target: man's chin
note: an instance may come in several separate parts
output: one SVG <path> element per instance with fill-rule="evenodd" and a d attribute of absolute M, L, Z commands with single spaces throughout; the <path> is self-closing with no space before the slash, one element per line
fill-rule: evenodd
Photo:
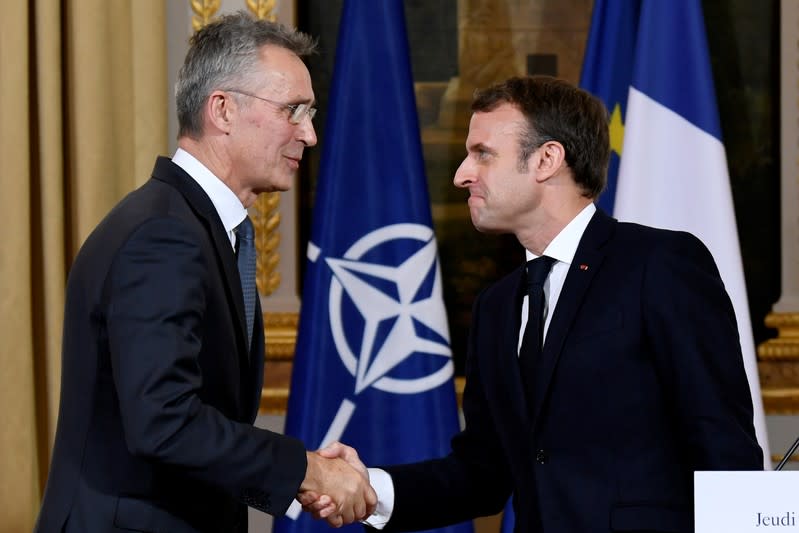
<path fill-rule="evenodd" d="M 475 229 L 482 233 L 487 234 L 501 234 L 508 232 L 500 228 L 496 227 L 485 221 L 482 221 L 472 216 L 472 222 Z"/>
<path fill-rule="evenodd" d="M 285 192 L 291 189 L 293 182 L 293 175 L 291 177 L 284 179 L 275 180 L 263 186 L 253 190 L 259 195 L 264 193 L 279 192 Z"/>

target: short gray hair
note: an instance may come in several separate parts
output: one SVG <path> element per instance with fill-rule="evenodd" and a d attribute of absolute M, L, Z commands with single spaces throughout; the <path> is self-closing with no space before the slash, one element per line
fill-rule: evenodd
<path fill-rule="evenodd" d="M 190 40 L 190 48 L 179 72 L 175 88 L 177 114 L 179 125 L 179 137 L 199 138 L 203 131 L 203 106 L 210 93 L 224 87 L 245 85 L 248 79 L 254 74 L 260 58 L 259 53 L 263 46 L 272 45 L 287 49 L 300 57 L 312 54 L 316 48 L 316 41 L 306 34 L 274 22 L 254 19 L 246 10 L 223 16 L 196 32 Z"/>

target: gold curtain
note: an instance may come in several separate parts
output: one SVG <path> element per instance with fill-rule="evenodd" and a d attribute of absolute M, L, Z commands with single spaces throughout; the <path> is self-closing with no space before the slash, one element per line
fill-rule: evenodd
<path fill-rule="evenodd" d="M 0 2 L 0 211 L 2 215 L 0 265 L 0 447 L 0 532 L 31 531 L 44 487 L 55 428 L 60 380 L 60 347 L 65 283 L 68 269 L 81 242 L 115 202 L 149 176 L 155 155 L 167 152 L 167 103 L 165 5 L 161 0 L 16 0 Z"/>

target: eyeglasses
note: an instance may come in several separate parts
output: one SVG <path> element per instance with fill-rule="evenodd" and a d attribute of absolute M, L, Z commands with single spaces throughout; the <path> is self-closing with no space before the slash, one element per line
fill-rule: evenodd
<path fill-rule="evenodd" d="M 291 124 L 296 125 L 300 124 L 306 115 L 312 120 L 316 114 L 317 108 L 305 103 L 293 104 L 288 104 L 275 101 L 246 92 L 237 90 L 228 89 L 227 92 L 230 92 L 247 96 L 260 100 L 279 107 L 284 110 L 289 110 L 290 114 L 288 119 Z"/>

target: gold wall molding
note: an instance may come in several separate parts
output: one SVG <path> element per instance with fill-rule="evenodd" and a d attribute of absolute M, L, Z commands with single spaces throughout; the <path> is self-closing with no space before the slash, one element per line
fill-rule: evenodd
<path fill-rule="evenodd" d="M 287 410 L 287 405 L 289 393 L 289 386 L 283 387 L 265 387 L 262 389 L 259 413 L 271 415 L 285 415 Z"/>
<path fill-rule="evenodd" d="M 280 272 L 277 270 L 280 262 L 280 255 L 278 249 L 280 242 L 279 224 L 281 219 L 279 211 L 280 197 L 278 192 L 260 194 L 252 208 L 252 219 L 256 234 L 255 242 L 256 248 L 256 280 L 258 291 L 262 296 L 269 296 L 279 287 L 281 280 Z"/>
<path fill-rule="evenodd" d="M 778 330 L 778 336 L 763 343 L 758 348 L 759 359 L 758 366 L 761 384 L 761 392 L 766 413 L 771 414 L 794 414 L 799 413 L 799 313 L 779 313 L 771 312 L 764 321 L 767 326 Z"/>
<path fill-rule="evenodd" d="M 776 388 L 772 389 L 766 388 L 762 388 L 762 394 L 764 409 L 768 415 L 790 415 L 799 413 L 799 389 L 793 388 L 788 388 L 782 389 Z"/>
<path fill-rule="evenodd" d="M 266 345 L 263 388 L 261 393 L 260 412 L 264 414 L 285 414 L 287 406 L 292 367 L 296 344 L 299 313 L 291 312 L 263 312 Z"/>
<path fill-rule="evenodd" d="M 770 360 L 779 359 L 795 359 L 799 360 L 799 313 L 776 313 L 772 312 L 765 318 L 765 326 L 778 329 L 778 337 L 764 342 L 759 348 L 758 352 L 761 358 Z"/>
<path fill-rule="evenodd" d="M 266 348 L 266 356 L 269 361 L 291 361 L 295 351 L 299 314 L 292 312 L 276 313 L 278 312 L 266 312 L 264 315 L 264 328 L 267 345 Z"/>
<path fill-rule="evenodd" d="M 771 458 L 774 463 L 780 463 L 784 457 L 784 455 L 780 455 L 772 454 Z M 799 454 L 795 454 L 787 461 L 790 462 L 799 462 Z"/>
<path fill-rule="evenodd" d="M 221 0 L 190 0 L 190 6 L 194 14 L 192 17 L 192 27 L 195 32 L 209 23 L 219 9 L 221 4 Z"/>

